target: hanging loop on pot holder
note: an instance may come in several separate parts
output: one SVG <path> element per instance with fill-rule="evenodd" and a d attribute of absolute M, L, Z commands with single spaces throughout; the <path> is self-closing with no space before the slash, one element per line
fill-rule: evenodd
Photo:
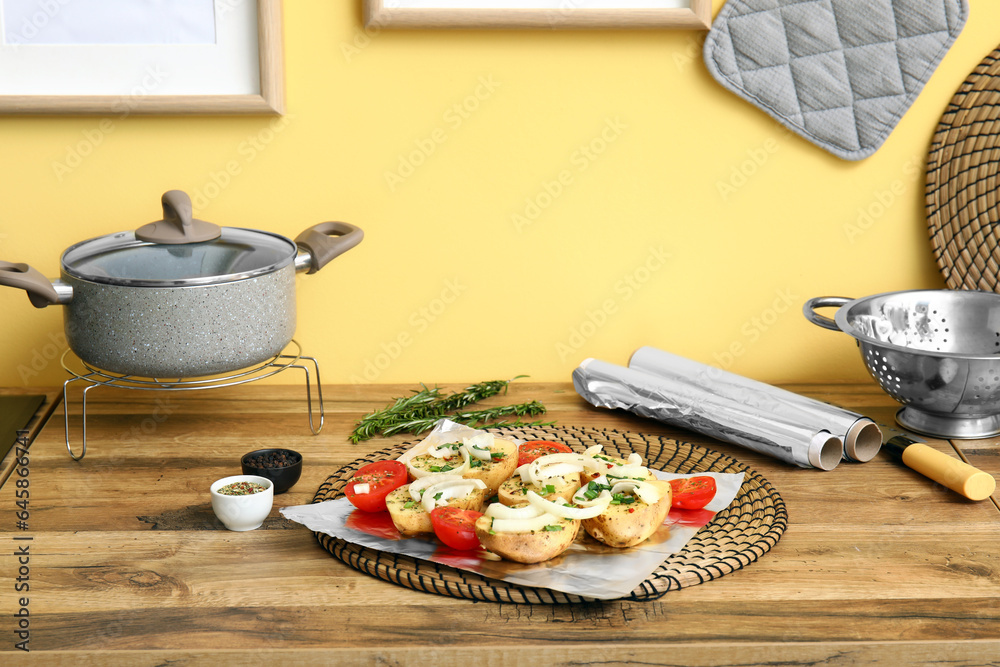
<path fill-rule="evenodd" d="M 295 238 L 296 244 L 310 255 L 310 260 L 307 273 L 314 273 L 343 253 L 358 245 L 362 240 L 364 235 L 361 229 L 351 224 L 343 222 L 323 222 L 308 228 Z"/>
<path fill-rule="evenodd" d="M 32 304 L 37 308 L 41 308 L 59 303 L 60 299 L 52 283 L 37 270 L 24 263 L 15 263 L 0 261 L 0 285 L 8 286 L 25 290 Z"/>
<path fill-rule="evenodd" d="M 221 237 L 221 228 L 216 224 L 192 218 L 192 206 L 190 198 L 185 192 L 178 190 L 170 190 L 162 196 L 163 219 L 144 225 L 135 231 L 136 238 L 141 240 L 159 244 L 180 244 L 197 243 L 215 239 Z"/>

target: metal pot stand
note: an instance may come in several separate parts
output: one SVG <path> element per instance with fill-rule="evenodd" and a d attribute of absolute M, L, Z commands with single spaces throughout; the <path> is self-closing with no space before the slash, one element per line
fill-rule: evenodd
<path fill-rule="evenodd" d="M 311 432 L 317 436 L 324 426 L 324 409 L 319 364 L 315 358 L 302 355 L 299 343 L 293 339 L 281 353 L 258 365 L 227 374 L 199 377 L 171 379 L 149 378 L 116 374 L 96 368 L 80 359 L 68 349 L 61 356 L 61 365 L 72 376 L 63 383 L 63 405 L 66 447 L 72 459 L 78 461 L 85 457 L 87 445 L 86 416 L 88 392 L 98 386 L 105 386 L 123 389 L 151 391 L 195 391 L 240 385 L 274 376 L 290 368 L 303 370 L 305 376 L 308 418 Z M 68 387 L 78 381 L 86 383 L 82 393 L 81 413 L 82 425 L 82 444 L 79 455 L 74 453 L 70 437 Z M 310 362 L 314 373 L 319 414 L 317 427 L 314 420 L 312 378 L 310 368 L 305 362 Z M 71 367 L 73 361 L 84 369 Z"/>

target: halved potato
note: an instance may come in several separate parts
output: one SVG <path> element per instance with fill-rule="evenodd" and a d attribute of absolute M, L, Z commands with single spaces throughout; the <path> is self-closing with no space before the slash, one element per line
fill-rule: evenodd
<path fill-rule="evenodd" d="M 521 563 L 536 563 L 549 560 L 563 553 L 573 543 L 580 528 L 580 520 L 560 519 L 546 529 L 523 533 L 511 532 L 492 532 L 493 517 L 483 516 L 478 519 L 475 526 L 475 531 L 483 547 L 505 559 Z"/>
<path fill-rule="evenodd" d="M 547 479 L 544 483 L 538 484 L 523 482 L 519 474 L 515 474 L 502 483 L 498 490 L 499 501 L 505 505 L 511 506 L 525 502 L 527 491 L 531 490 L 548 500 L 554 500 L 558 497 L 564 498 L 568 502 L 572 502 L 573 494 L 580 488 L 579 473 L 572 473 Z M 549 486 L 553 487 L 551 491 L 546 490 Z"/>
<path fill-rule="evenodd" d="M 476 467 L 472 467 L 464 473 L 463 477 L 473 479 L 480 479 L 485 483 L 488 489 L 487 497 L 494 495 L 504 481 L 512 476 L 517 466 L 517 446 L 515 442 L 495 437 L 491 450 L 493 454 L 491 461 L 481 461 L 476 465 L 478 460 L 474 458 L 470 459 Z"/>
<path fill-rule="evenodd" d="M 599 516 L 581 521 L 587 533 L 599 541 L 611 547 L 622 548 L 634 546 L 644 541 L 654 534 L 669 514 L 672 499 L 670 483 L 656 480 L 651 482 L 661 494 L 661 498 L 654 504 L 648 504 L 636 497 L 634 503 L 624 504 L 612 504 Z"/>
<path fill-rule="evenodd" d="M 436 457 L 426 454 L 414 457 L 407 462 L 408 479 L 411 483 L 419 477 L 414 471 L 418 471 L 423 474 L 439 474 L 450 473 L 456 468 L 460 467 L 463 463 L 463 459 L 461 455 L 456 453 L 453 457 L 446 459 Z"/>
<path fill-rule="evenodd" d="M 622 458 L 614 457 L 610 457 L 603 454 L 598 454 L 595 458 L 605 463 L 605 468 L 599 472 L 595 473 L 585 470 L 579 473 L 581 487 L 601 475 L 615 475 L 615 468 L 628 464 L 627 460 Z M 655 475 L 646 468 L 646 473 L 643 478 L 644 481 L 652 481 L 656 480 Z"/>
<path fill-rule="evenodd" d="M 421 502 L 412 500 L 409 490 L 409 483 L 390 492 L 386 498 L 386 505 L 394 525 L 402 535 L 410 537 L 420 534 L 433 533 L 433 526 L 429 514 L 424 508 Z M 487 489 L 475 489 L 472 493 L 463 497 L 447 499 L 447 504 L 462 509 L 469 509 L 480 512 L 487 498 Z"/>
<path fill-rule="evenodd" d="M 517 466 L 517 445 L 512 441 L 495 437 L 491 451 L 494 457 L 489 461 L 482 461 L 473 457 L 469 458 L 472 466 L 461 474 L 465 478 L 482 480 L 488 487 L 488 497 L 496 493 L 501 483 L 512 475 Z M 449 473 L 463 464 L 463 457 L 457 452 L 452 458 L 444 459 L 425 454 L 411 458 L 407 463 L 409 482 L 414 481 L 417 477 L 414 470 L 427 474 Z"/>

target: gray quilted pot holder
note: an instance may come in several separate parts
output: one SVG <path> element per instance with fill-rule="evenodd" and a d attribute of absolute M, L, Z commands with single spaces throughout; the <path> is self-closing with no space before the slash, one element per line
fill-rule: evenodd
<path fill-rule="evenodd" d="M 860 160 L 877 151 L 915 99 L 961 31 L 968 16 L 967 0 L 729 0 L 719 13 L 705 42 L 704 57 L 709 71 L 725 87 L 764 110 L 788 128 L 844 160 Z"/>

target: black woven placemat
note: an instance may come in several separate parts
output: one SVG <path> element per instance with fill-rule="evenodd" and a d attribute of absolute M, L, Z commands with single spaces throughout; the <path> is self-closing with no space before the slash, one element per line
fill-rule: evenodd
<path fill-rule="evenodd" d="M 931 241 L 935 259 L 949 288 L 1000 292 L 1000 236 L 996 228 L 1000 220 L 1000 48 L 990 53 L 964 81 L 943 114 L 931 144 L 927 167 L 925 202 Z"/>
<path fill-rule="evenodd" d="M 730 457 L 706 448 L 662 437 L 629 432 L 588 428 L 533 427 L 526 429 L 497 429 L 495 433 L 523 439 L 541 439 L 562 441 L 578 452 L 600 443 L 608 455 L 626 457 L 632 452 L 640 453 L 648 467 L 668 472 L 685 473 L 704 472 L 745 473 L 744 482 L 735 500 L 691 539 L 682 551 L 669 557 L 638 587 L 625 600 L 649 600 L 659 598 L 667 592 L 713 580 L 753 563 L 776 544 L 787 526 L 787 515 L 784 502 L 776 490 L 760 474 Z M 519 586 L 431 562 L 362 547 L 322 533 L 314 533 L 322 546 L 337 558 L 359 571 L 408 588 L 441 595 L 484 601 L 541 604 L 585 602 L 585 598 L 547 589 Z M 405 444 L 375 452 L 340 469 L 321 485 L 313 500 L 317 502 L 338 498 L 358 467 L 367 463 L 397 457 L 413 444 Z"/>

